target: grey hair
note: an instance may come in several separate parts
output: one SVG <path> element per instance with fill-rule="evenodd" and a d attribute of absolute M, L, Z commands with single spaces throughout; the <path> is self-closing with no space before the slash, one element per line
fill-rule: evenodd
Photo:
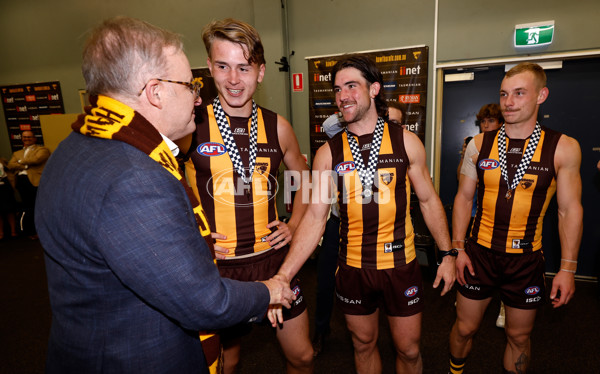
<path fill-rule="evenodd" d="M 163 50 L 167 47 L 174 47 L 176 51 L 183 51 L 183 45 L 179 35 L 134 18 L 120 16 L 106 20 L 92 31 L 84 46 L 83 55 L 82 72 L 85 80 L 88 93 L 93 95 L 102 94 L 118 94 L 131 96 L 138 95 L 142 90 L 147 79 L 155 78 L 157 74 L 165 74 L 168 70 L 166 58 Z"/>

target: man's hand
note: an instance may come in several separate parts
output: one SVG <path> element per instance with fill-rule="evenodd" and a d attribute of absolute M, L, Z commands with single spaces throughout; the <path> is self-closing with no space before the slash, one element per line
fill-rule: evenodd
<path fill-rule="evenodd" d="M 283 325 L 282 307 L 280 304 L 278 305 L 269 305 L 267 316 L 272 326 L 273 327 L 277 327 L 277 325 Z"/>
<path fill-rule="evenodd" d="M 278 274 L 266 281 L 260 281 L 268 287 L 270 295 L 270 302 L 269 309 L 267 313 L 267 316 L 273 327 L 277 327 L 277 323 L 283 324 L 282 305 L 289 309 L 292 303 L 296 298 L 289 286 L 289 281 L 283 276 Z"/>
<path fill-rule="evenodd" d="M 456 279 L 456 264 L 455 266 L 456 258 L 449 256 L 445 256 L 438 268 L 436 278 L 433 285 L 433 288 L 437 288 L 443 278 L 444 286 L 440 295 L 443 296 L 449 291 L 450 291 Z"/>
<path fill-rule="evenodd" d="M 215 243 L 214 246 L 215 253 L 215 257 L 218 259 L 224 259 L 226 258 L 225 254 L 229 253 L 229 250 L 225 248 L 220 246 Z M 213 232 L 211 232 L 211 238 L 217 240 L 215 239 L 219 239 L 223 240 L 228 238 L 224 235 L 219 233 Z"/>
<path fill-rule="evenodd" d="M 266 285 L 269 290 L 270 296 L 270 300 L 269 304 L 280 304 L 284 306 L 289 309 L 292 303 L 296 298 L 296 297 L 291 290 L 288 282 L 283 280 L 277 275 L 272 278 L 268 280 L 260 282 Z"/>
<path fill-rule="evenodd" d="M 266 228 L 270 229 L 276 226 L 276 231 L 269 235 L 266 239 L 271 247 L 275 249 L 280 249 L 291 241 L 292 237 L 292 231 L 286 223 L 276 220 L 269 223 Z"/>
<path fill-rule="evenodd" d="M 573 296 L 575 291 L 575 287 L 574 274 L 569 272 L 563 271 L 559 271 L 554 278 L 552 283 L 552 287 L 550 295 L 551 300 L 554 308 L 562 306 L 566 304 L 571 300 Z"/>
<path fill-rule="evenodd" d="M 476 276 L 470 259 L 464 250 L 460 250 L 456 260 L 456 272 L 457 280 L 460 285 L 465 285 L 466 283 L 464 278 L 464 274 L 465 266 L 469 271 L 472 276 Z"/>

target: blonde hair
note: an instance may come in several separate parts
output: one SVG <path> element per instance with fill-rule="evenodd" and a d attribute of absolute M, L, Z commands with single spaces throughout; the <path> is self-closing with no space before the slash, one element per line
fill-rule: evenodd
<path fill-rule="evenodd" d="M 534 76 L 538 84 L 538 90 L 546 86 L 547 80 L 546 75 L 543 69 L 540 65 L 533 63 L 527 62 L 523 62 L 515 66 L 508 71 L 505 76 L 508 77 L 512 77 L 518 74 L 526 72 L 531 72 Z"/>
<path fill-rule="evenodd" d="M 244 51 L 244 55 L 250 64 L 255 63 L 259 65 L 265 64 L 264 49 L 259 35 L 256 29 L 249 24 L 239 20 L 229 18 L 218 21 L 214 21 L 207 25 L 203 30 L 202 36 L 209 58 L 211 55 L 211 46 L 215 39 L 225 40 L 240 45 Z"/>

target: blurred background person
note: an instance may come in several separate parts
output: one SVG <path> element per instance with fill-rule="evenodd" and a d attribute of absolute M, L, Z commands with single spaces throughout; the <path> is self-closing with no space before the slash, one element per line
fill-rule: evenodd
<path fill-rule="evenodd" d="M 22 131 L 21 138 L 23 145 L 23 149 L 14 152 L 8 166 L 12 171 L 16 173 L 16 188 L 19 193 L 22 204 L 22 214 L 20 220 L 21 230 L 33 240 L 37 239 L 34 218 L 34 213 L 37 191 L 42 172 L 51 153 L 49 149 L 43 146 L 36 144 L 36 139 L 35 134 L 31 131 Z"/>
<path fill-rule="evenodd" d="M 475 125 L 479 127 L 480 133 L 492 131 L 497 131 L 504 123 L 504 121 L 499 104 L 493 103 L 482 105 L 476 117 Z M 459 179 L 466 150 L 473 137 L 471 136 L 465 138 L 461 152 L 461 158 L 457 170 L 457 179 Z M 502 301 L 496 322 L 496 326 L 503 329 L 505 325 L 505 311 L 503 302 Z M 470 221 L 467 232 L 470 232 L 475 215 L 477 211 L 477 192 L 475 192 L 472 208 Z M 470 145 L 475 149 L 475 144 Z"/>
<path fill-rule="evenodd" d="M 0 159 L 0 241 L 5 237 L 5 222 L 4 218 L 6 217 L 6 221 L 10 230 L 10 237 L 16 237 L 17 235 L 15 215 L 16 209 L 16 202 L 11 179 L 9 175 L 10 172 L 7 167 L 7 159 Z"/>

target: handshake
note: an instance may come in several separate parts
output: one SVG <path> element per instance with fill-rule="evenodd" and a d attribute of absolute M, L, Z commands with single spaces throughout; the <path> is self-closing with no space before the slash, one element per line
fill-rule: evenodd
<path fill-rule="evenodd" d="M 284 306 L 289 309 L 296 297 L 290 288 L 290 283 L 283 275 L 277 274 L 268 280 L 260 282 L 266 285 L 269 291 L 270 297 L 270 303 L 269 310 L 267 315 L 273 327 L 276 327 L 277 323 L 281 324 L 283 323 L 282 308 L 280 307 Z"/>

